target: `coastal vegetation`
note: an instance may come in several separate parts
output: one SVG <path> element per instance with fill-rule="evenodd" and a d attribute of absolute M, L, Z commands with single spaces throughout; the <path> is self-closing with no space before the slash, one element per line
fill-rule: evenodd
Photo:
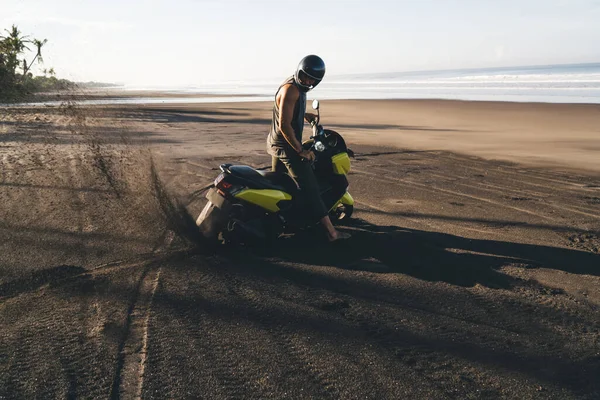
<path fill-rule="evenodd" d="M 48 39 L 36 39 L 22 33 L 15 24 L 9 29 L 0 30 L 0 102 L 21 101 L 33 96 L 37 93 L 72 89 L 82 86 L 101 86 L 102 84 L 91 82 L 82 85 L 65 79 L 58 79 L 54 68 L 41 68 L 44 63 L 42 51 Z M 33 72 L 33 66 L 38 66 L 36 76 Z"/>

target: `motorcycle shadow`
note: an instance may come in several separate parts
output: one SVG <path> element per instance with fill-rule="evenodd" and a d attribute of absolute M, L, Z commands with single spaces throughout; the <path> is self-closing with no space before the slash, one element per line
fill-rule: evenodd
<path fill-rule="evenodd" d="M 483 239 L 466 238 L 445 233 L 431 232 L 393 226 L 378 226 L 359 219 L 354 220 L 341 229 L 352 234 L 350 239 L 329 244 L 321 231 L 314 230 L 281 239 L 267 248 L 250 248 L 251 253 L 261 256 L 274 257 L 286 262 L 333 267 L 377 273 L 402 273 L 427 281 L 439 281 L 460 286 L 469 287 L 480 284 L 490 288 L 509 288 L 523 281 L 503 273 L 500 269 L 505 266 L 517 266 L 523 268 L 552 268 L 572 273 L 598 275 L 597 266 L 600 259 L 596 254 L 562 248 Z"/>

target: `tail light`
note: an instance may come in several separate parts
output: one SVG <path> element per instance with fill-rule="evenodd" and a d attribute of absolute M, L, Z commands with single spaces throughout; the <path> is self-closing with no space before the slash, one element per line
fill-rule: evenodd
<path fill-rule="evenodd" d="M 233 183 L 228 182 L 224 179 L 226 175 L 222 173 L 215 179 L 214 184 L 218 192 L 224 197 L 231 196 L 238 192 L 241 188 L 240 186 L 232 184 Z"/>

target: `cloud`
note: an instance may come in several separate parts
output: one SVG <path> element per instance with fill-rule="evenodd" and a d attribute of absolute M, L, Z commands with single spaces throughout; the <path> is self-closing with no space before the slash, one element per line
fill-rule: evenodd
<path fill-rule="evenodd" d="M 495 58 L 499 60 L 504 58 L 505 52 L 505 47 L 504 45 L 500 45 L 495 47 Z"/>
<path fill-rule="evenodd" d="M 37 16 L 33 17 L 18 17 L 13 19 L 13 23 L 17 23 L 21 22 L 37 24 L 51 24 L 75 27 L 81 29 L 107 31 L 120 31 L 129 29 L 133 27 L 132 24 L 116 21 L 90 21 L 73 19 L 61 17 L 46 17 Z"/>

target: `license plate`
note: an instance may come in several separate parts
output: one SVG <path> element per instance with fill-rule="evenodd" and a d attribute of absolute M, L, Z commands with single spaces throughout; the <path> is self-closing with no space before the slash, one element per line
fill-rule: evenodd
<path fill-rule="evenodd" d="M 225 177 L 225 174 L 222 173 L 217 176 L 218 177 L 214 180 L 214 184 L 215 188 Z"/>

